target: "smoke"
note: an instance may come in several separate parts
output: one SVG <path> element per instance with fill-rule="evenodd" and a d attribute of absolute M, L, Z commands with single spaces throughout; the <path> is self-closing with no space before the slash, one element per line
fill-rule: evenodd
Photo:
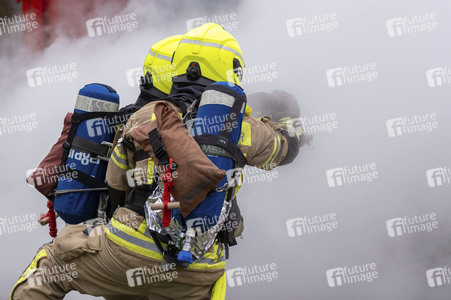
<path fill-rule="evenodd" d="M 227 269 L 250 267 L 275 263 L 278 277 L 269 282 L 246 283 L 228 288 L 227 299 L 271 299 L 282 296 L 288 299 L 446 299 L 445 288 L 429 288 L 426 279 L 426 270 L 444 266 L 449 262 L 450 207 L 448 203 L 449 184 L 432 188 L 428 184 L 425 171 L 449 165 L 448 136 L 450 121 L 449 83 L 435 88 L 428 86 L 425 70 L 447 66 L 451 45 L 447 41 L 450 25 L 449 4 L 438 1 L 423 2 L 391 1 L 290 1 L 270 2 L 250 0 L 221 3 L 209 1 L 135 1 L 125 4 L 99 2 L 81 15 L 71 16 L 71 11 L 78 10 L 76 1 L 62 1 L 62 16 L 51 45 L 42 51 L 33 51 L 23 45 L 21 33 L 1 35 L 0 80 L 1 117 L 9 119 L 34 114 L 38 125 L 31 130 L 1 135 L 2 193 L 3 215 L 8 217 L 46 211 L 45 199 L 25 183 L 25 170 L 35 168 L 59 136 L 65 114 L 73 110 L 78 90 L 86 84 L 94 82 L 105 83 L 116 89 L 121 98 L 121 107 L 135 101 L 139 91 L 137 86 L 130 86 L 129 70 L 141 68 L 151 45 L 168 35 L 183 34 L 194 19 L 219 20 L 237 38 L 243 51 L 247 72 L 243 86 L 246 93 L 286 90 L 297 98 L 302 116 L 314 138 L 312 147 L 303 147 L 294 163 L 277 168 L 278 178 L 246 184 L 237 196 L 245 220 L 244 239 L 238 239 L 238 245 L 231 248 Z M 43 243 L 50 241 L 46 227 L 32 231 L 0 236 L 3 254 L 0 294 L 7 295 L 16 280 Z M 386 222 L 392 218 L 437 213 L 438 230 L 388 237 Z M 326 270 L 375 263 L 378 275 L 373 281 L 329 287 Z M 336 213 L 338 226 L 335 230 L 289 237 L 287 224 L 291 219 L 329 214 Z M 389 138 L 386 121 L 398 118 L 420 116 L 432 113 L 437 115 L 438 128 Z M 85 24 L 88 19 L 126 15 L 136 14 L 137 28 L 127 31 L 90 37 Z M 389 37 L 386 21 L 400 17 L 421 16 L 434 13 L 439 26 L 435 29 Z M 362 180 L 331 187 L 327 170 L 361 168 L 375 162 L 377 175 L 372 181 Z M 27 71 L 40 68 L 72 74 L 59 81 L 31 87 Z M 329 131 L 324 116 L 333 114 L 338 125 Z M 73 293 L 66 299 L 94 299 Z M 351 77 L 361 70 L 373 77 Z M 305 27 L 297 28 L 298 18 L 305 18 Z"/>

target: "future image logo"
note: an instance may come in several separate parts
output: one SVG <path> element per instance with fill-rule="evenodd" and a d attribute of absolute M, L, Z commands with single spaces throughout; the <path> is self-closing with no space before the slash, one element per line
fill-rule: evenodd
<path fill-rule="evenodd" d="M 30 132 L 38 127 L 38 125 L 36 113 L 26 113 L 28 114 L 9 116 L 0 117 L 0 135 L 12 134 L 22 132 Z"/>
<path fill-rule="evenodd" d="M 46 66 L 27 70 L 26 74 L 28 85 L 31 87 L 36 87 L 41 86 L 47 84 L 52 84 L 64 82 L 71 82 L 78 77 L 77 67 L 75 63 L 68 63 L 70 64 L 59 65 L 55 65 L 50 67 Z"/>
<path fill-rule="evenodd" d="M 339 87 L 345 85 L 358 83 L 365 82 L 371 82 L 378 78 L 378 73 L 376 69 L 376 63 L 371 63 L 367 64 L 358 65 L 350 66 L 346 66 L 329 69 L 326 71 L 326 75 L 328 84 L 330 88 Z"/>
<path fill-rule="evenodd" d="M 438 224 L 437 217 L 436 213 L 429 213 L 427 214 L 401 217 L 390 219 L 386 221 L 386 226 L 389 237 L 398 237 L 403 235 L 407 235 L 422 232 L 430 232 L 438 228 Z"/>
<path fill-rule="evenodd" d="M 428 186 L 433 188 L 436 187 L 441 186 L 445 184 L 451 184 L 451 170 L 449 167 L 445 166 L 446 167 L 441 167 L 437 168 L 429 169 L 426 171 L 427 183 L 428 181 Z"/>
<path fill-rule="evenodd" d="M 127 82 L 130 87 L 134 87 L 139 86 L 141 76 L 143 76 L 143 69 L 141 68 L 134 68 L 126 71 L 126 74 Z"/>
<path fill-rule="evenodd" d="M 294 237 L 298 236 L 307 235 L 320 232 L 330 232 L 338 228 L 338 223 L 336 220 L 336 213 L 328 213 L 328 214 L 300 217 L 287 220 L 286 223 L 287 230 L 290 237 Z"/>
<path fill-rule="evenodd" d="M 429 288 L 430 287 L 438 287 L 447 284 L 451 284 L 451 272 L 448 266 L 443 266 L 445 267 L 441 267 L 427 270 L 426 272 L 426 276 Z"/>
<path fill-rule="evenodd" d="M 326 271 L 326 276 L 329 287 L 337 287 L 350 284 L 354 284 L 358 283 L 365 282 L 369 283 L 378 278 L 378 274 L 375 263 L 371 263 L 369 264 L 349 266 L 330 269 Z"/>
<path fill-rule="evenodd" d="M 287 32 L 290 37 L 293 37 L 322 32 L 330 32 L 338 28 L 338 23 L 336 19 L 336 13 L 333 12 L 324 14 L 311 16 L 306 16 L 290 19 L 286 21 Z"/>
<path fill-rule="evenodd" d="M 430 32 L 438 28 L 437 17 L 435 13 L 430 13 L 428 14 L 416 15 L 408 17 L 408 16 L 393 18 L 386 21 L 386 27 L 389 37 L 398 37 L 411 34 L 422 32 Z"/>
<path fill-rule="evenodd" d="M 451 69 L 448 65 L 443 67 L 434 68 L 426 70 L 426 75 L 428 86 L 432 88 L 441 86 L 446 85 L 451 83 Z"/>
<path fill-rule="evenodd" d="M 120 15 L 116 15 L 112 17 L 101 17 L 90 19 L 86 21 L 87 32 L 89 37 L 95 37 L 104 35 L 113 34 L 120 32 L 130 32 L 138 27 L 138 23 L 136 19 L 136 13 L 130 13 L 128 14 Z"/>
<path fill-rule="evenodd" d="M 36 19 L 37 16 L 36 13 L 26 13 L 28 14 L 20 15 L 8 16 L 0 17 L 0 36 L 8 34 L 14 34 L 18 32 L 26 32 L 28 33 L 35 29 L 39 28 L 39 25 Z"/>
<path fill-rule="evenodd" d="M 386 126 L 389 137 L 399 137 L 399 136 L 425 132 L 429 133 L 438 128 L 437 113 L 428 113 L 426 114 L 420 115 L 406 116 L 390 119 L 386 121 Z"/>
<path fill-rule="evenodd" d="M 227 31 L 230 32 L 238 28 L 237 13 L 227 13 L 223 14 L 210 16 L 198 17 L 186 20 L 186 24 L 187 32 L 206 23 L 214 23 L 218 24 Z"/>
<path fill-rule="evenodd" d="M 146 266 L 133 269 L 130 269 L 126 271 L 127 282 L 130 287 L 134 287 L 141 286 L 145 284 L 151 284 L 161 282 L 171 282 L 178 277 L 178 273 L 175 269 L 177 264 L 173 263 L 170 263 L 162 265 L 157 265 L 150 267 Z"/>
<path fill-rule="evenodd" d="M 276 269 L 276 263 L 270 263 L 262 265 L 255 265 L 251 267 L 246 266 L 232 269 L 226 271 L 227 282 L 230 287 L 236 287 L 241 286 L 246 284 L 250 284 L 264 282 L 270 282 L 278 277 L 278 273 Z"/>
<path fill-rule="evenodd" d="M 367 182 L 371 182 L 378 178 L 378 174 L 375 163 L 368 163 L 361 165 L 355 165 L 351 167 L 341 167 L 327 170 L 326 173 L 327 182 L 330 187 L 337 187 L 349 184 Z"/>

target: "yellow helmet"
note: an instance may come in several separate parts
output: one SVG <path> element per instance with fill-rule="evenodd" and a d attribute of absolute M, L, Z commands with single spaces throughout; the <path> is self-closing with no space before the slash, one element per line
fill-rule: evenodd
<path fill-rule="evenodd" d="M 172 80 L 174 83 L 181 82 L 200 84 L 205 86 L 213 82 L 220 81 L 227 81 L 240 86 L 244 70 L 244 62 L 242 53 L 239 44 L 233 36 L 219 25 L 214 23 L 206 23 L 201 26 L 188 31 L 183 37 L 176 50 L 172 62 L 173 76 Z"/>
<path fill-rule="evenodd" d="M 183 36 L 181 35 L 174 35 L 166 38 L 152 45 L 148 53 L 144 63 L 143 70 L 144 78 L 146 78 L 146 74 L 149 72 L 151 76 L 151 81 L 154 87 L 166 94 L 169 94 L 172 86 L 171 76 L 171 62 L 173 54 L 179 42 Z"/>

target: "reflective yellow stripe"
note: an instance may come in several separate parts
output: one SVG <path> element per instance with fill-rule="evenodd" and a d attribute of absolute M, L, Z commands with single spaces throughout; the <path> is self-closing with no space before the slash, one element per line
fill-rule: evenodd
<path fill-rule="evenodd" d="M 112 241 L 120 246 L 121 246 L 134 252 L 142 255 L 148 257 L 161 261 L 164 260 L 163 256 L 161 253 L 144 248 L 136 245 L 130 242 L 125 240 L 110 232 L 110 231 L 106 226 L 105 228 L 105 232 L 108 238 Z"/>
<path fill-rule="evenodd" d="M 154 168 L 154 164 L 153 160 L 149 158 L 148 160 L 147 173 L 147 184 L 152 184 L 153 180 L 153 179 L 154 171 L 153 173 Z"/>
<path fill-rule="evenodd" d="M 224 271 L 224 273 L 214 284 L 212 289 L 211 298 L 209 299 L 214 300 L 224 300 L 226 295 L 226 286 L 227 288 L 226 281 L 226 274 Z"/>
<path fill-rule="evenodd" d="M 116 146 L 111 156 L 111 158 L 116 165 L 120 168 L 125 170 L 129 169 L 127 158 L 128 157 L 124 154 L 121 154 L 117 148 Z"/>
<path fill-rule="evenodd" d="M 217 243 L 212 246 L 213 248 L 213 252 L 207 252 L 204 256 L 204 257 L 197 260 L 199 262 L 194 262 L 188 266 L 188 268 L 195 269 L 221 269 L 225 268 L 225 259 L 222 250 L 218 247 L 221 247 Z M 206 261 L 204 260 L 212 260 L 207 263 L 202 262 L 202 261 Z"/>
<path fill-rule="evenodd" d="M 261 167 L 265 167 L 272 163 L 274 160 L 279 151 L 280 139 L 276 132 L 274 132 L 275 138 L 274 147 L 273 151 L 271 155 L 268 159 Z"/>
<path fill-rule="evenodd" d="M 139 232 L 145 235 L 146 229 L 147 231 L 147 226 L 145 221 L 143 221 L 140 225 L 138 229 L 138 233 Z"/>
<path fill-rule="evenodd" d="M 38 262 L 42 258 L 47 257 L 47 253 L 46 253 L 45 249 L 43 249 L 37 253 L 33 260 L 18 280 L 14 286 L 10 295 L 10 300 L 12 299 L 12 295 L 15 289 L 18 285 L 22 283 L 26 280 L 36 271 Z"/>
<path fill-rule="evenodd" d="M 251 144 L 251 124 L 247 122 L 244 122 L 242 123 L 241 136 L 238 142 L 238 145 L 249 146 L 250 148 Z"/>
<path fill-rule="evenodd" d="M 147 228 L 146 222 L 144 220 L 140 225 L 138 231 L 123 224 L 113 218 L 112 218 L 109 224 L 105 225 L 105 232 L 108 238 L 115 243 L 121 246 L 144 256 L 163 261 L 164 258 L 152 238 L 145 235 Z M 218 244 L 214 244 L 213 247 L 214 252 L 209 252 L 192 264 L 188 266 L 188 268 L 195 269 L 221 269 L 225 268 L 225 261 L 224 256 Z M 164 248 L 168 246 L 164 243 L 160 242 Z"/>

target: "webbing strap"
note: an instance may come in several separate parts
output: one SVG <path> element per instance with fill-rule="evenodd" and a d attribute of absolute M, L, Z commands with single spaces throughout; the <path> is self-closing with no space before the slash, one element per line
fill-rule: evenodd
<path fill-rule="evenodd" d="M 195 136 L 194 138 L 198 144 L 203 144 L 219 146 L 229 152 L 240 167 L 242 168 L 246 165 L 247 161 L 240 149 L 231 141 L 229 139 L 219 135 L 210 135 L 203 135 Z"/>
<path fill-rule="evenodd" d="M 71 174 L 71 178 L 76 180 L 92 188 L 105 188 L 107 187 L 105 183 L 85 173 L 78 170 L 67 167 L 67 174 Z"/>
<path fill-rule="evenodd" d="M 147 151 L 146 151 L 142 149 L 135 152 L 134 153 L 134 161 L 137 162 L 142 160 L 149 159 L 150 157 L 150 156 Z"/>
<path fill-rule="evenodd" d="M 100 144 L 95 142 L 78 136 L 74 136 L 72 143 L 72 148 L 79 151 L 88 153 L 93 154 L 97 156 L 108 157 L 108 153 L 110 149 L 110 147 L 104 144 Z"/>
<path fill-rule="evenodd" d="M 62 165 L 65 165 L 70 150 L 72 146 L 72 143 L 76 133 L 78 126 L 81 122 L 89 119 L 102 118 L 112 118 L 126 114 L 122 112 L 88 112 L 83 114 L 75 113 L 73 114 L 71 120 L 71 126 L 66 140 L 63 145 Z"/>
<path fill-rule="evenodd" d="M 159 134 L 157 129 L 156 128 L 151 131 L 148 134 L 151 145 L 156 158 L 159 160 L 159 165 L 165 165 L 169 164 L 169 157 L 167 153 L 161 137 Z"/>

